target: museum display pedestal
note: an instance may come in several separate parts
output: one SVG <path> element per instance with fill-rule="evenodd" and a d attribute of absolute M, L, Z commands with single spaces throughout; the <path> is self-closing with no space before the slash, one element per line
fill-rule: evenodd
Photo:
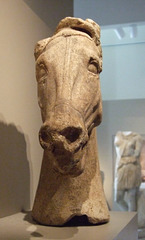
<path fill-rule="evenodd" d="M 38 225 L 31 221 L 30 214 L 22 213 L 18 213 L 14 215 L 6 217 L 0 219 L 0 240 L 34 240 L 38 239 L 49 240 L 69 239 L 74 240 L 137 240 L 137 214 L 134 212 L 110 212 L 110 223 L 95 226 L 91 226 L 59 227 L 53 227 Z"/>

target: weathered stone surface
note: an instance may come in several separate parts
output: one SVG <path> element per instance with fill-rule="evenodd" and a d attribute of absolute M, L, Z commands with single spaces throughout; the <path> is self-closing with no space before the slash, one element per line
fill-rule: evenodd
<path fill-rule="evenodd" d="M 50 38 L 39 41 L 35 48 L 36 68 L 36 76 L 38 84 L 38 99 L 41 110 L 43 124 L 40 130 L 39 135 L 40 143 L 44 149 L 41 173 L 32 213 L 33 218 L 39 223 L 47 225 L 62 225 L 75 216 L 87 216 L 89 222 L 95 224 L 109 221 L 109 215 L 101 180 L 98 158 L 96 139 L 96 131 L 95 127 L 100 124 L 102 117 L 102 107 L 99 78 L 99 74 L 102 69 L 102 53 L 100 43 L 100 28 L 96 23 L 89 19 L 84 21 L 80 19 L 68 17 L 62 20 L 59 24 L 54 35 Z"/>

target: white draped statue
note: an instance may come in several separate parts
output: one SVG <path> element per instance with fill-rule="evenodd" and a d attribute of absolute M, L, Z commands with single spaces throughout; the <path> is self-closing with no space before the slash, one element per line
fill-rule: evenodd
<path fill-rule="evenodd" d="M 139 158 L 142 146 L 143 139 L 140 135 L 134 132 L 128 131 L 123 132 L 120 131 L 116 134 L 115 138 L 114 143 L 116 150 L 117 157 L 116 162 L 115 183 L 115 201 L 118 203 L 121 210 L 128 211 L 136 211 L 137 209 L 137 196 L 139 187 L 141 183 L 141 167 Z M 126 202 L 125 195 L 126 191 L 127 193 L 127 200 Z"/>

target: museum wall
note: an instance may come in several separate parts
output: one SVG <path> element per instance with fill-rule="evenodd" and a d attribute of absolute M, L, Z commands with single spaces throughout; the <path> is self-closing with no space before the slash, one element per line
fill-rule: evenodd
<path fill-rule="evenodd" d="M 104 188 L 108 203 L 111 209 L 115 210 L 119 210 L 119 209 L 113 200 L 113 182 L 115 154 L 113 145 L 113 140 L 115 135 L 118 130 L 125 131 L 131 131 L 136 132 L 140 134 L 145 134 L 145 99 L 138 99 L 134 100 L 129 100 L 107 101 L 103 101 L 103 120 L 101 124 L 97 130 L 98 141 L 99 155 L 101 169 L 104 174 Z"/>
<path fill-rule="evenodd" d="M 96 0 L 74 0 L 74 15 L 75 17 L 79 17 L 84 19 L 88 18 L 92 18 L 94 21 L 98 22 L 99 25 L 104 26 L 118 24 L 140 22 L 144 21 L 145 17 L 144 18 L 145 1 L 141 1 L 131 0 L 133 1 L 127 0 L 120 1 L 112 0 Z"/>
<path fill-rule="evenodd" d="M 115 0 L 107 1 L 96 1 L 92 0 L 91 3 L 89 0 L 83 1 L 74 0 L 74 16 L 76 17 L 80 16 L 84 19 L 87 18 L 91 18 L 98 23 L 101 27 L 101 40 L 103 52 L 103 71 L 100 76 L 101 81 L 101 85 L 102 95 L 103 100 L 110 100 L 133 99 L 140 99 L 144 98 L 144 93 L 145 83 L 144 78 L 145 72 L 144 67 L 145 57 L 144 53 L 145 49 L 145 41 L 144 37 L 145 31 L 145 25 L 144 23 L 145 19 L 144 10 L 145 6 L 145 2 L 137 2 L 134 0 L 130 3 L 130 1 L 124 1 L 116 2 Z M 123 31 L 123 36 L 119 38 L 116 32 L 119 31 Z M 107 7 L 107 13 L 106 10 L 106 5 Z"/>
<path fill-rule="evenodd" d="M 145 67 L 144 69 L 145 57 L 144 53 L 145 51 L 145 41 L 138 42 L 136 37 L 136 42 L 132 42 L 126 43 L 128 42 L 122 44 L 122 42 L 120 39 L 120 44 L 105 46 L 102 47 L 103 51 L 103 71 L 100 77 L 101 81 L 101 85 L 102 95 L 103 100 L 111 100 L 140 99 L 145 98 L 145 91 L 144 93 L 145 85 L 145 80 L 144 82 L 145 74 Z M 145 27 L 144 29 L 143 28 L 145 34 Z"/>
<path fill-rule="evenodd" d="M 59 1 L 40 1 L 7 0 L 3 1 L 0 1 L 0 30 L 1 28 L 0 61 L 1 68 L 0 75 L 1 82 L 0 93 L 0 166 L 0 207 L 1 205 L 0 217 L 12 214 L 23 209 L 28 210 L 32 204 L 38 181 L 42 156 L 42 151 L 38 139 L 38 133 L 41 123 L 40 112 L 37 103 L 37 89 L 35 77 L 35 63 L 33 54 L 34 46 L 38 40 L 51 36 L 54 29 L 59 20 L 65 16 L 73 14 L 72 4 L 66 4 L 66 0 L 61 1 L 61 4 L 55 4 Z"/>

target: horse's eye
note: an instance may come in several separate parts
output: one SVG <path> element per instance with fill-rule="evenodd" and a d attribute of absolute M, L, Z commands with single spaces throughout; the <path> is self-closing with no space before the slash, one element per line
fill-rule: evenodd
<path fill-rule="evenodd" d="M 98 64 L 96 60 L 92 59 L 90 59 L 88 66 L 88 70 L 93 73 L 96 74 L 98 73 Z"/>
<path fill-rule="evenodd" d="M 45 67 L 43 66 L 45 65 L 40 65 L 36 70 L 37 81 L 40 83 L 45 83 L 46 78 L 47 74 L 47 71 Z"/>
<path fill-rule="evenodd" d="M 40 68 L 39 72 L 39 76 L 42 77 L 46 74 L 46 70 L 44 68 Z"/>

